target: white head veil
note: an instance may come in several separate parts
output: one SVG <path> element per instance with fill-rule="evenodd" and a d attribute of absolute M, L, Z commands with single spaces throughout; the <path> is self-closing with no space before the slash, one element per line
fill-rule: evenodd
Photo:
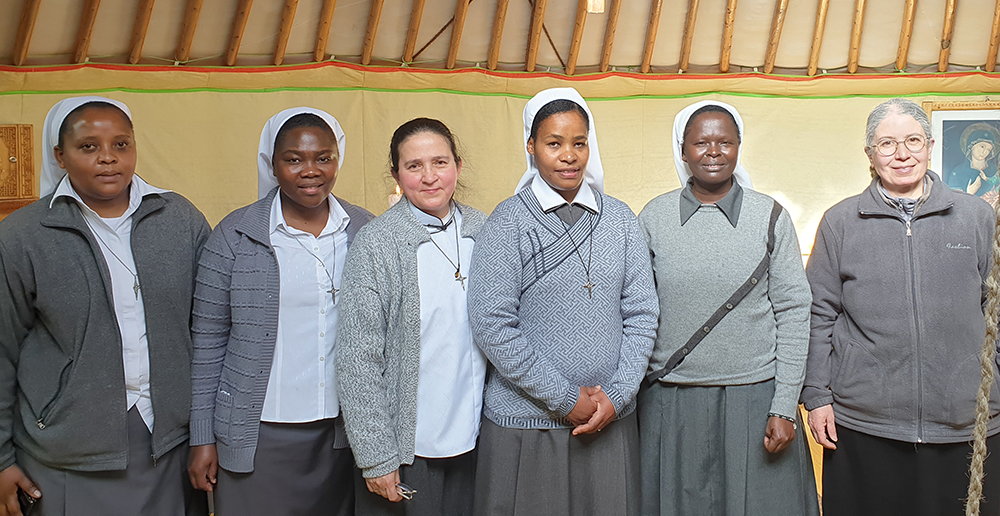
<path fill-rule="evenodd" d="M 527 169 L 518 184 L 515 193 L 519 192 L 530 184 L 533 178 L 539 175 L 534 157 L 527 152 L 527 143 L 530 137 L 530 132 L 535 116 L 542 107 L 555 100 L 570 100 L 581 106 L 588 116 L 589 120 L 588 143 L 590 152 L 588 164 L 584 176 L 585 180 L 591 187 L 600 192 L 604 193 L 604 186 L 603 181 L 604 173 L 599 151 L 595 126 L 594 118 L 582 96 L 573 88 L 552 88 L 540 92 L 528 101 L 523 113 L 525 153 L 527 164 Z"/>
<path fill-rule="evenodd" d="M 131 121 L 132 117 L 129 109 L 124 103 L 108 98 L 96 96 L 85 96 L 64 99 L 56 103 L 49 111 L 45 118 L 42 137 L 42 165 L 40 177 L 40 197 L 44 197 L 54 192 L 60 182 L 67 172 L 60 167 L 54 156 L 54 147 L 58 145 L 59 130 L 66 118 L 72 111 L 85 104 L 93 102 L 101 102 L 113 105 L 122 110 Z"/>
<path fill-rule="evenodd" d="M 680 184 L 682 188 L 687 185 L 688 179 L 693 175 L 687 163 L 682 160 L 682 150 L 685 128 L 692 114 L 699 109 L 707 105 L 715 105 L 723 108 L 733 115 L 739 131 L 740 139 L 736 166 L 733 176 L 742 188 L 753 189 L 749 174 L 741 164 L 742 150 L 742 143 L 745 139 L 744 123 L 740 115 L 734 107 L 725 103 L 711 100 L 697 102 L 688 106 L 675 116 L 673 128 L 673 157 Z"/>
<path fill-rule="evenodd" d="M 298 107 L 284 110 L 270 118 L 264 125 L 259 142 L 257 165 L 258 169 L 258 199 L 264 198 L 273 188 L 279 186 L 274 174 L 272 158 L 273 158 L 275 138 L 283 125 L 291 118 L 297 115 L 306 113 L 316 115 L 325 121 L 333 131 L 336 138 L 338 150 L 338 172 L 342 167 L 345 155 L 346 136 L 340 124 L 333 116 L 326 112 L 318 109 L 307 107 Z"/>

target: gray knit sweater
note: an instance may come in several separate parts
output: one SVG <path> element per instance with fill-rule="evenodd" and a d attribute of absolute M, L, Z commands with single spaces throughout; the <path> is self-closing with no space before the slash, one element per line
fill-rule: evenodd
<path fill-rule="evenodd" d="M 746 281 L 765 254 L 769 217 L 774 200 L 763 194 L 745 188 L 736 228 L 718 207 L 701 207 L 681 226 L 679 188 L 650 200 L 638 218 L 649 243 L 660 306 L 661 320 L 649 368 L 651 372 L 661 369 L 672 354 L 683 346 L 695 331 Z M 794 417 L 804 376 L 809 337 L 809 312 L 811 297 L 794 228 L 787 211 L 782 211 L 775 228 L 775 245 L 766 279 L 758 284 L 663 381 L 680 384 L 711 386 L 749 384 L 775 378 L 775 391 L 770 411 L 785 416 Z"/>
<path fill-rule="evenodd" d="M 409 203 L 405 198 L 360 230 L 349 252 L 343 276 L 337 343 L 336 368 L 340 391 L 340 401 L 349 440 L 358 466 L 366 479 L 383 476 L 414 460 L 418 382 L 420 359 L 420 294 L 418 284 L 417 247 L 431 238 L 428 231 L 412 214 Z M 456 203 L 462 217 L 461 236 L 475 239 L 486 218 L 485 214 L 468 206 Z"/>
<path fill-rule="evenodd" d="M 262 199 L 233 212 L 223 219 L 211 234 L 200 259 L 192 313 L 193 357 L 191 370 L 193 395 L 190 422 L 191 446 L 216 443 L 220 466 L 229 471 L 243 473 L 252 472 L 262 408 L 270 375 L 278 327 L 280 283 L 278 262 L 270 243 L 269 222 L 271 207 L 278 188 Z M 372 219 L 372 215 L 362 208 L 337 199 L 351 219 L 346 229 L 349 249 L 359 228 Z"/>
<path fill-rule="evenodd" d="M 595 191 L 600 210 L 597 214 L 586 213 L 569 231 L 555 213 L 545 213 L 529 188 L 499 204 L 485 225 L 474 252 L 470 275 L 469 311 L 475 340 L 492 364 L 484 397 L 484 416 L 502 427 L 536 429 L 573 427 L 564 417 L 574 408 L 581 387 L 600 385 L 613 403 L 619 418 L 632 412 L 654 338 L 658 311 L 648 253 L 635 216 L 625 203 Z M 584 288 L 587 277 L 585 263 L 589 265 L 594 297 Z"/>

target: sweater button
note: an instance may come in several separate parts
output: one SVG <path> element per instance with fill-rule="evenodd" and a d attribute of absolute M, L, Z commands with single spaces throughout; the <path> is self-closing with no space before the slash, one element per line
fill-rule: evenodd
<path fill-rule="evenodd" d="M 759 281 L 755 278 L 751 278 L 751 284 L 756 285 L 758 282 Z"/>
<path fill-rule="evenodd" d="M 727 309 L 729 310 L 733 309 L 733 305 L 729 303 L 727 303 L 726 306 Z"/>
<path fill-rule="evenodd" d="M 703 328 L 703 330 L 705 333 L 709 333 L 711 328 L 707 326 Z"/>
<path fill-rule="evenodd" d="M 685 347 L 686 348 L 682 348 L 682 351 L 684 355 L 688 354 L 689 353 L 689 349 Z"/>

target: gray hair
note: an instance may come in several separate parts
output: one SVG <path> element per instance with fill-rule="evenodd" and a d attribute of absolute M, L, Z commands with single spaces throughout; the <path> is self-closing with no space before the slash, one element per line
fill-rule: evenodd
<path fill-rule="evenodd" d="M 880 104 L 874 108 L 868 116 L 866 130 L 866 147 L 871 147 L 874 143 L 876 130 L 879 125 L 888 115 L 893 114 L 908 115 L 912 117 L 920 124 L 925 136 L 929 139 L 933 139 L 930 119 L 924 110 L 917 104 L 910 100 L 902 98 L 892 98 Z"/>

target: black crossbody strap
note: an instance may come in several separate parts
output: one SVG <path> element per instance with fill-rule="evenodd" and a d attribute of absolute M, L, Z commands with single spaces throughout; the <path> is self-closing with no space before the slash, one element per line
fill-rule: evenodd
<path fill-rule="evenodd" d="M 734 292 L 688 340 L 683 347 L 676 351 L 668 360 L 663 368 L 646 375 L 646 381 L 651 384 L 671 372 L 710 332 L 725 316 L 735 308 L 760 281 L 767 272 L 770 264 L 770 257 L 775 245 L 775 226 L 782 210 L 781 204 L 774 202 L 770 215 L 768 230 L 768 237 L 765 255 L 747 280 Z"/>

